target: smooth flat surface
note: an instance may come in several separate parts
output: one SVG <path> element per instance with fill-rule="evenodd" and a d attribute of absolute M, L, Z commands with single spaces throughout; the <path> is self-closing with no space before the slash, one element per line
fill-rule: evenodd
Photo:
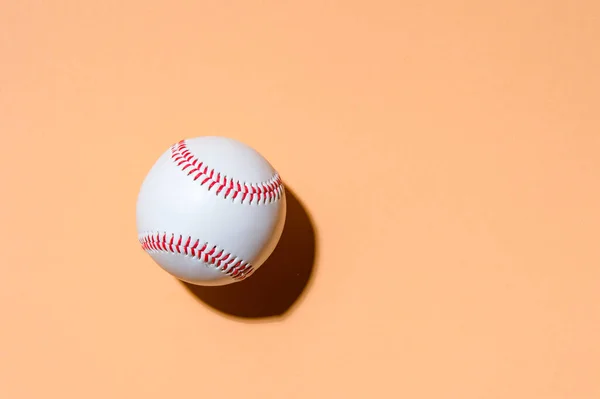
<path fill-rule="evenodd" d="M 0 7 L 0 180 L 2 184 L 0 290 L 0 398 L 451 398 L 596 399 L 600 397 L 600 208 L 600 3 L 593 1 L 433 1 L 356 1 L 82 2 L 4 1 Z M 144 176 L 157 157 L 178 139 L 206 134 L 228 135 L 251 144 L 276 167 L 293 193 L 291 223 L 271 264 L 242 287 L 221 291 L 189 288 L 164 274 L 138 246 L 135 227 L 135 199 Z"/>

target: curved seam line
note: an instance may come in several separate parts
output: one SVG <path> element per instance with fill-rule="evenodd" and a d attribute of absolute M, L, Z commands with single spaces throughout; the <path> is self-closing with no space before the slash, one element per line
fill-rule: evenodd
<path fill-rule="evenodd" d="M 254 199 L 256 204 L 260 204 L 262 199 L 262 204 L 271 203 L 281 199 L 283 186 L 280 176 L 277 172 L 268 180 L 257 183 L 242 182 L 219 172 L 200 161 L 189 149 L 185 140 L 182 140 L 171 146 L 171 158 L 176 165 L 190 177 L 194 173 L 193 180 L 196 181 L 200 180 L 200 186 L 207 185 L 208 192 L 214 188 L 217 196 L 222 192 L 225 199 L 231 197 L 232 202 L 239 196 L 241 196 L 240 203 L 244 203 L 248 199 L 246 203 L 252 204 Z"/>
<path fill-rule="evenodd" d="M 177 235 L 173 233 L 168 234 L 165 232 L 147 232 L 139 235 L 138 239 L 143 250 L 149 253 L 154 252 L 168 253 L 178 255 L 182 255 L 196 259 L 208 265 L 237 280 L 242 280 L 248 277 L 255 270 L 251 264 L 215 245 L 209 245 L 209 243 L 196 239 L 191 236 Z"/>

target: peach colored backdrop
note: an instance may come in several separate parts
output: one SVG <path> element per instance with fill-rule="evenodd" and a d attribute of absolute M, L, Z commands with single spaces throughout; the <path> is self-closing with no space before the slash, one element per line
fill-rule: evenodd
<path fill-rule="evenodd" d="M 600 85 L 600 3 L 596 1 L 404 1 L 5 1 L 0 6 L 0 177 L 2 181 L 0 295 L 0 398 L 41 398 L 425 398 L 600 399 Z M 153 161 L 175 140 L 205 134 L 227 135 L 251 144 L 277 167 L 290 190 L 290 214 L 282 242 L 269 262 L 244 285 L 214 290 L 185 286 L 161 271 L 137 245 L 134 204 L 139 186 Z"/>

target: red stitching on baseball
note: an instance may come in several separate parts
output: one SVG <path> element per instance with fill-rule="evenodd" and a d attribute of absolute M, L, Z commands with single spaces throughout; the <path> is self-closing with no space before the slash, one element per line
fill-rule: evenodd
<path fill-rule="evenodd" d="M 280 199 L 282 195 L 283 189 L 281 178 L 276 172 L 271 179 L 264 182 L 248 185 L 248 183 L 236 181 L 235 183 L 233 178 L 225 176 L 204 164 L 192 154 L 187 145 L 184 139 L 171 147 L 171 158 L 181 170 L 186 172 L 188 176 L 193 175 L 193 181 L 198 181 L 202 186 L 208 183 L 208 190 L 215 188 L 214 192 L 217 196 L 222 193 L 224 198 L 235 200 L 241 192 L 241 203 L 244 203 L 248 197 L 247 204 L 256 203 L 261 203 L 273 202 Z"/>
<path fill-rule="evenodd" d="M 142 249 L 148 252 L 164 252 L 192 257 L 218 269 L 228 276 L 240 281 L 246 278 L 255 271 L 251 264 L 222 249 L 216 254 L 217 246 L 212 246 L 205 242 L 203 243 L 202 247 L 198 249 L 201 240 L 187 236 L 171 234 L 168 238 L 166 233 L 162 234 L 158 233 L 147 233 L 140 235 L 139 239 Z"/>

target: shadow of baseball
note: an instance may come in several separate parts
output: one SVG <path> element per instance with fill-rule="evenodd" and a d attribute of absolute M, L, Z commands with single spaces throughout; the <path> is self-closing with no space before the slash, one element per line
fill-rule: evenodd
<path fill-rule="evenodd" d="M 314 226 L 306 210 L 293 192 L 286 186 L 286 199 L 287 203 L 286 220 L 280 241 L 271 255 L 262 266 L 258 268 L 252 276 L 243 281 L 224 286 L 213 287 L 207 286 L 198 286 L 180 281 L 184 286 L 198 299 L 221 313 L 250 321 L 252 319 L 279 319 L 289 315 L 291 310 L 299 301 L 308 287 L 314 273 L 317 245 Z"/>

